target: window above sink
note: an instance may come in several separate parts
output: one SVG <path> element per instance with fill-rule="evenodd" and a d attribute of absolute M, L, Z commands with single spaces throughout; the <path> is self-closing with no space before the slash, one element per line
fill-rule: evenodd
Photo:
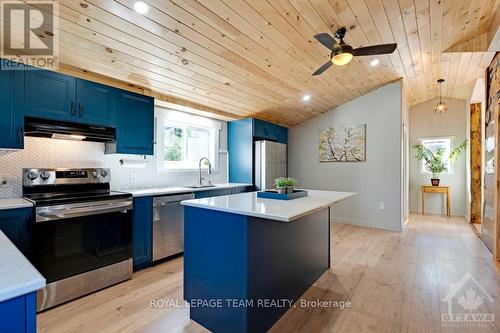
<path fill-rule="evenodd" d="M 156 151 L 158 171 L 198 171 L 198 166 L 199 160 L 203 157 L 207 157 L 211 162 L 213 171 L 217 171 L 218 167 L 219 136 L 222 126 L 219 121 L 203 117 L 163 108 L 156 108 L 157 131 L 156 135 L 157 139 Z M 207 167 L 203 165 L 203 170 Z"/>

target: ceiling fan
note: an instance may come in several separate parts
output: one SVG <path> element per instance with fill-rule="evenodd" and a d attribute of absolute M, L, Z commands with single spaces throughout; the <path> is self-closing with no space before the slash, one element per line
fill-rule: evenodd
<path fill-rule="evenodd" d="M 341 27 L 336 31 L 334 35 L 339 41 L 338 43 L 329 33 L 321 33 L 314 35 L 314 38 L 331 51 L 330 60 L 313 73 L 312 75 L 319 75 L 321 74 L 334 64 L 340 66 L 345 65 L 351 61 L 354 56 L 364 56 L 384 54 L 390 54 L 396 49 L 397 45 L 396 43 L 375 45 L 353 49 L 353 47 L 345 43 L 343 40 L 347 31 L 346 27 Z"/>

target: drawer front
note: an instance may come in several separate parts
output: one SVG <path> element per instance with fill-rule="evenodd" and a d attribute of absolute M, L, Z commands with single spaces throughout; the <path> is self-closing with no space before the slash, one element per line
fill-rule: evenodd
<path fill-rule="evenodd" d="M 425 187 L 425 192 L 428 193 L 447 193 L 447 188 L 431 187 Z"/>

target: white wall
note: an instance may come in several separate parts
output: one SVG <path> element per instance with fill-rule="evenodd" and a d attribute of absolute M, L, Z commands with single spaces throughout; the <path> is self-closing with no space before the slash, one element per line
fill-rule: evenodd
<path fill-rule="evenodd" d="M 289 175 L 298 179 L 299 183 L 305 188 L 357 192 L 357 196 L 335 205 L 333 209 L 333 219 L 341 222 L 400 231 L 402 227 L 402 197 L 401 193 L 402 177 L 402 92 L 401 81 L 380 88 L 293 128 L 289 129 Z M 331 126 L 353 125 L 351 124 L 366 124 L 366 162 L 342 162 L 320 163 L 318 152 L 320 129 Z M 378 205 L 384 201 L 385 210 L 381 210 Z"/>
<path fill-rule="evenodd" d="M 6 177 L 8 184 L 0 187 L 0 198 L 18 197 L 22 195 L 21 173 L 23 168 L 91 168 L 95 167 L 111 169 L 111 186 L 115 189 L 128 189 L 147 188 L 163 186 L 194 185 L 198 178 L 198 171 L 180 172 L 157 172 L 155 156 L 146 156 L 147 163 L 145 168 L 126 168 L 121 166 L 119 161 L 123 158 L 142 158 L 141 156 L 114 154 L 105 156 L 103 143 L 71 141 L 29 137 L 25 137 L 25 150 L 0 150 L 0 178 Z M 227 154 L 223 152 L 227 150 L 227 123 L 221 120 L 222 128 L 219 134 L 220 153 L 215 155 L 219 158 L 218 165 L 218 171 L 208 176 L 205 173 L 204 177 L 215 183 L 227 183 Z M 136 175 L 136 182 L 131 182 L 132 174 Z"/>
<path fill-rule="evenodd" d="M 448 113 L 436 115 L 433 112 L 435 106 L 439 99 L 433 99 L 415 106 L 410 109 L 410 142 L 411 146 L 418 144 L 420 138 L 455 136 L 453 143 L 453 148 L 462 143 L 466 139 L 467 131 L 467 119 L 468 109 L 466 106 L 466 100 L 447 99 L 443 99 L 449 108 Z M 453 164 L 453 174 L 446 174 L 440 175 L 441 184 L 450 186 L 451 194 L 451 211 L 452 215 L 466 216 L 467 212 L 465 206 L 466 200 L 466 154 L 463 152 Z M 431 174 L 420 174 L 420 163 L 415 157 L 415 151 L 412 147 L 410 157 L 410 210 L 420 212 L 421 208 L 421 185 L 430 185 Z M 445 205 L 444 196 L 439 194 L 426 194 L 425 209 L 427 213 L 441 214 L 445 212 Z"/>

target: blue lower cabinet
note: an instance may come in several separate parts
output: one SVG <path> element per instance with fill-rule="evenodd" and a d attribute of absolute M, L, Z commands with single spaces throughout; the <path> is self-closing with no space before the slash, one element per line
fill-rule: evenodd
<path fill-rule="evenodd" d="M 33 212 L 31 208 L 19 208 L 21 209 L 0 210 L 0 229 L 9 239 L 26 257 L 30 255 L 31 233 L 33 220 Z"/>
<path fill-rule="evenodd" d="M 15 298 L 0 302 L 0 333 L 32 333 L 36 332 L 36 292 L 32 292 Z"/>
<path fill-rule="evenodd" d="M 132 238 L 133 246 L 133 265 L 135 270 L 147 267 L 152 263 L 152 233 L 153 211 L 153 202 L 152 197 L 139 197 L 134 199 L 133 220 L 133 234 Z"/>
<path fill-rule="evenodd" d="M 231 188 L 227 188 L 223 189 L 210 190 L 195 192 L 195 197 L 196 199 L 201 198 L 213 197 L 227 195 L 233 194 L 233 192 Z"/>
<path fill-rule="evenodd" d="M 236 187 L 232 189 L 232 194 L 237 194 L 242 193 L 251 192 L 255 189 L 254 188 L 253 186 L 246 186 L 242 187 Z"/>

